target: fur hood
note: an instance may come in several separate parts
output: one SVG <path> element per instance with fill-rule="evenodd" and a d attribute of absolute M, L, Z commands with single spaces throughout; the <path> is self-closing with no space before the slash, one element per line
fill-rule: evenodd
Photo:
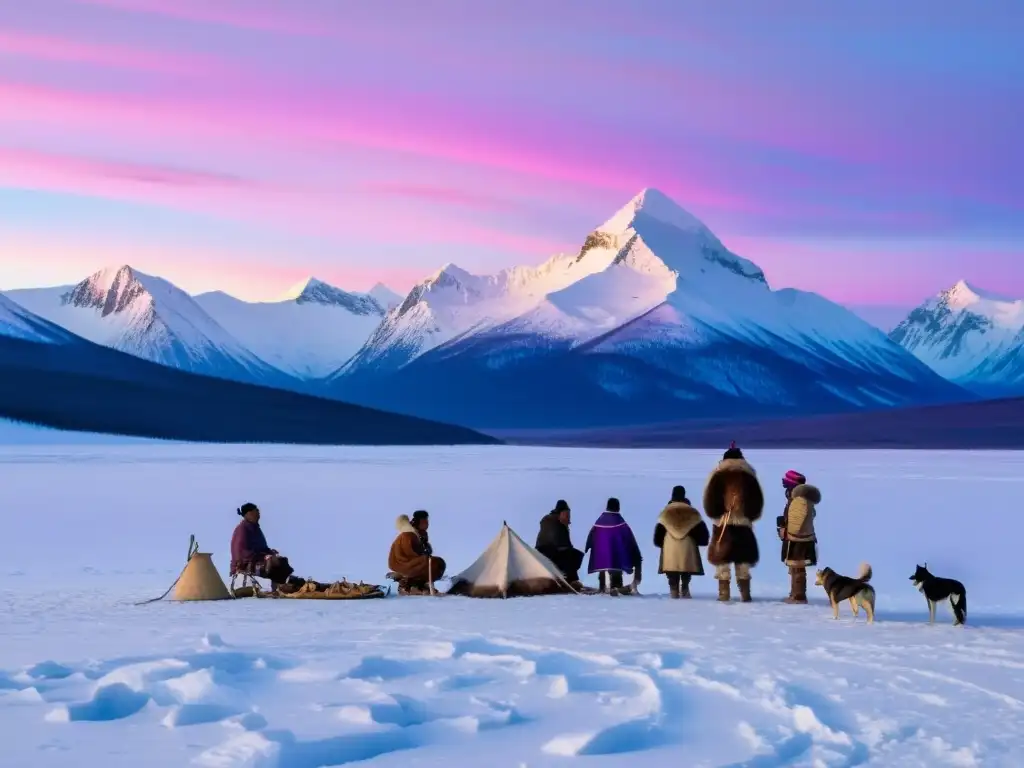
<path fill-rule="evenodd" d="M 756 522 L 763 515 L 764 497 L 755 469 L 744 459 L 725 459 L 720 461 L 709 477 L 704 489 L 703 506 L 706 515 L 714 521 L 721 520 L 735 505 L 735 501 L 726 502 L 727 490 L 731 499 L 733 493 L 738 493 L 742 510 L 736 509 L 730 517 L 730 525 L 750 523 Z"/>
<path fill-rule="evenodd" d="M 679 540 L 683 539 L 697 526 L 703 521 L 699 512 L 688 504 L 680 502 L 670 502 L 660 514 L 657 522 L 665 528 L 667 535 Z"/>
<path fill-rule="evenodd" d="M 402 513 L 396 520 L 396 529 L 400 534 L 407 533 L 413 533 L 419 536 L 419 532 L 412 526 L 410 516 Z"/>
<path fill-rule="evenodd" d="M 791 492 L 792 499 L 803 498 L 812 504 L 819 504 L 822 498 L 820 490 L 815 486 L 808 484 L 802 484 L 795 487 Z"/>
<path fill-rule="evenodd" d="M 746 473 L 756 478 L 756 472 L 752 466 L 744 459 L 724 459 L 719 462 L 716 468 L 712 473 L 712 477 L 720 473 L 740 471 Z"/>

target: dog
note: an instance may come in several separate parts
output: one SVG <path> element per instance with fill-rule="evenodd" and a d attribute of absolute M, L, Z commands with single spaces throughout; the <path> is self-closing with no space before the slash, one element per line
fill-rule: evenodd
<path fill-rule="evenodd" d="M 823 587 L 829 599 L 833 612 L 833 619 L 839 619 L 839 604 L 845 600 L 849 600 L 853 616 L 858 617 L 861 606 L 865 609 L 868 623 L 874 623 L 874 615 L 876 592 L 869 582 L 873 573 L 870 564 L 865 563 L 861 565 L 857 578 L 852 578 L 838 574 L 831 568 L 826 568 L 816 571 L 815 585 Z"/>
<path fill-rule="evenodd" d="M 948 599 L 954 616 L 954 627 L 966 623 L 967 607 L 967 594 L 964 585 L 959 581 L 952 579 L 937 577 L 929 572 L 926 562 L 924 566 L 917 565 L 914 573 L 910 578 L 916 588 L 924 594 L 928 604 L 930 625 L 935 622 L 936 607 L 939 602 Z"/>

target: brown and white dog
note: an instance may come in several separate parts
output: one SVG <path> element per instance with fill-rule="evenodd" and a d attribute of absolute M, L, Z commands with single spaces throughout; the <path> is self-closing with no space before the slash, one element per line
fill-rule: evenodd
<path fill-rule="evenodd" d="M 872 574 L 872 570 L 869 564 L 865 563 L 861 565 L 857 578 L 852 578 L 838 574 L 832 568 L 825 568 L 816 571 L 815 585 L 823 587 L 827 594 L 833 611 L 833 619 L 839 619 L 839 604 L 845 600 L 849 600 L 852 612 L 855 617 L 859 615 L 859 608 L 864 607 L 868 623 L 873 623 L 874 619 L 875 597 L 875 589 L 869 584 Z"/>

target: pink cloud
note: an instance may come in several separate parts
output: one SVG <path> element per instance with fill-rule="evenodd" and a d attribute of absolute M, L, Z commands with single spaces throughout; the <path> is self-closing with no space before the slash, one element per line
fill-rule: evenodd
<path fill-rule="evenodd" d="M 141 132 L 149 138 L 159 137 L 172 141 L 205 139 L 212 141 L 262 143 L 293 151 L 297 146 L 309 151 L 316 144 L 321 152 L 334 144 L 403 153 L 541 179 L 571 183 L 630 195 L 651 184 L 651 169 L 637 165 L 596 163 L 590 153 L 568 137 L 551 136 L 551 145 L 528 145 L 502 136 L 513 132 L 507 124 L 493 129 L 436 104 L 436 100 L 397 96 L 386 102 L 370 93 L 333 94 L 337 107 L 317 95 L 298 94 L 230 99 L 136 96 L 130 99 L 0 82 L 0 119 L 17 120 L 31 114 L 33 119 L 101 131 Z M 736 210 L 765 212 L 766 202 L 679 176 L 659 185 L 669 194 L 700 205 Z M 411 125 L 406 116 L 412 113 L 420 118 Z"/>
<path fill-rule="evenodd" d="M 0 31 L 0 55 L 9 54 L 53 61 L 94 64 L 177 74 L 203 72 L 209 74 L 210 70 L 219 66 L 218 60 L 208 56 L 174 54 L 122 45 L 85 43 L 65 38 L 38 35 L 22 32 Z"/>
<path fill-rule="evenodd" d="M 146 202 L 185 211 L 217 214 L 232 219 L 254 222 L 280 222 L 284 229 L 330 237 L 348 237 L 357 226 L 378 223 L 373 238 L 380 243 L 399 245 L 435 245 L 474 244 L 488 249 L 521 254 L 526 261 L 536 261 L 571 244 L 553 238 L 512 232 L 447 217 L 437 211 L 413 208 L 385 209 L 374 201 L 336 191 L 277 185 L 217 172 L 91 158 L 29 150 L 0 148 L 0 184 L 17 187 L 84 194 L 129 202 Z M 346 197 L 346 205 L 338 206 L 338 198 Z M 454 197 L 464 193 L 447 190 Z"/>
<path fill-rule="evenodd" d="M 514 201 L 454 188 L 435 185 L 380 181 L 361 184 L 360 190 L 371 195 L 386 198 L 399 198 L 431 203 L 439 203 L 480 210 L 493 211 L 513 211 L 521 209 Z"/>
<path fill-rule="evenodd" d="M 0 177 L 24 174 L 30 176 L 56 178 L 68 181 L 70 185 L 97 180 L 111 180 L 163 187 L 219 187 L 238 188 L 250 186 L 253 182 L 234 175 L 159 165 L 90 158 L 60 153 L 42 152 L 33 150 L 5 148 L 0 145 Z"/>

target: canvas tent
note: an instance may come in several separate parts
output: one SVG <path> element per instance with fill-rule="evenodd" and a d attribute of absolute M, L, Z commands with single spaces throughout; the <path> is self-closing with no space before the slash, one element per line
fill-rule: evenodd
<path fill-rule="evenodd" d="M 509 597 L 569 593 L 576 592 L 551 560 L 523 541 L 507 524 L 503 523 L 502 529 L 479 558 L 467 569 L 452 577 L 448 594 L 463 595 L 474 597 Z"/>

